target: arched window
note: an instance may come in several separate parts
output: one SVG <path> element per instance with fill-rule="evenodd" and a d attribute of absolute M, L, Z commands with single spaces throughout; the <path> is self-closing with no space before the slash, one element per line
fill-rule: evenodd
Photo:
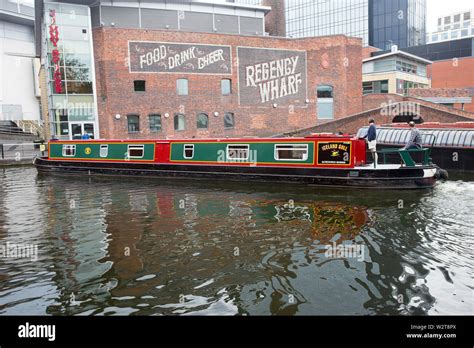
<path fill-rule="evenodd" d="M 197 128 L 200 129 L 207 129 L 208 127 L 209 122 L 209 118 L 207 114 L 203 113 L 199 113 L 197 116 Z"/>
<path fill-rule="evenodd" d="M 131 133 L 136 133 L 140 131 L 139 122 L 139 116 L 137 115 L 127 115 L 128 132 Z"/>
<path fill-rule="evenodd" d="M 227 129 L 233 129 L 235 126 L 235 122 L 234 113 L 230 112 L 226 112 L 224 116 L 224 128 Z"/>
<path fill-rule="evenodd" d="M 334 119 L 333 104 L 333 87 L 328 85 L 321 85 L 317 87 L 317 113 L 318 119 Z"/>
<path fill-rule="evenodd" d="M 182 131 L 185 130 L 185 115 L 183 114 L 175 114 L 174 119 L 174 129 L 178 131 Z"/>

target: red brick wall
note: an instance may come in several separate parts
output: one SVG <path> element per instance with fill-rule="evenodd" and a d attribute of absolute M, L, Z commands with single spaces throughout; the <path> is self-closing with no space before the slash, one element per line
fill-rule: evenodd
<path fill-rule="evenodd" d="M 362 49 L 362 59 L 372 58 L 371 57 L 371 53 L 375 52 L 380 51 L 380 49 L 375 47 L 369 46 L 364 46 Z"/>
<path fill-rule="evenodd" d="M 449 60 L 433 62 L 428 71 L 432 78 L 432 88 L 474 88 L 474 57 L 466 57 L 455 60 Z M 474 112 L 474 103 L 464 105 L 466 111 Z M 456 105 L 455 108 L 460 108 L 460 105 Z"/>
<path fill-rule="evenodd" d="M 338 36 L 300 39 L 179 32 L 160 30 L 146 30 L 103 28 L 96 28 L 93 32 L 98 101 L 100 134 L 101 138 L 163 138 L 167 137 L 182 138 L 190 137 L 203 138 L 207 137 L 266 136 L 282 132 L 300 129 L 318 124 L 316 112 L 316 87 L 320 84 L 328 84 L 334 86 L 334 114 L 336 119 L 362 111 L 361 39 Z M 276 108 L 266 107 L 240 106 L 238 102 L 238 69 L 234 66 L 232 78 L 232 96 L 221 96 L 220 83 L 222 76 L 173 74 L 138 73 L 130 74 L 128 66 L 128 40 L 201 43 L 206 44 L 232 45 L 232 56 L 236 58 L 236 46 L 243 46 L 303 50 L 307 51 L 308 106 L 292 109 L 287 105 L 280 105 Z M 148 116 L 151 113 L 171 114 L 169 118 L 163 118 L 163 131 L 156 133 L 149 133 Z M 140 134 L 128 134 L 126 114 L 140 114 Z M 186 116 L 186 130 L 174 132 L 173 115 L 182 108 Z M 189 78 L 189 96 L 176 96 L 176 78 Z M 196 129 L 196 114 L 204 111 L 209 114 L 209 129 L 204 131 Z M 235 130 L 224 130 L 223 114 L 228 111 L 235 113 Z M 136 94 L 133 90 L 133 80 L 146 80 L 146 92 Z M 113 118 L 117 114 L 121 115 L 120 121 Z M 215 111 L 220 112 L 218 117 L 212 116 Z"/>

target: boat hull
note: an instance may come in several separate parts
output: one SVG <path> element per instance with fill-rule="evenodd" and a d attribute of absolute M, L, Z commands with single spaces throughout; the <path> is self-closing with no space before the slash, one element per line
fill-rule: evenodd
<path fill-rule="evenodd" d="M 312 186 L 320 186 L 385 189 L 411 189 L 430 188 L 436 185 L 436 166 L 412 167 L 407 167 L 396 169 L 375 169 L 368 167 L 342 169 L 320 168 L 302 168 L 247 166 L 206 165 L 139 163 L 113 163 L 78 161 L 66 161 L 50 160 L 46 158 L 35 158 L 34 163 L 39 172 L 58 173 L 86 175 L 127 176 L 172 178 L 213 179 L 232 181 L 252 181 L 306 184 Z"/>

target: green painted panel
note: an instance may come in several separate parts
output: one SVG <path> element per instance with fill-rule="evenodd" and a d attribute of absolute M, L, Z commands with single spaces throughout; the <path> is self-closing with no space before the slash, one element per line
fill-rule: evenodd
<path fill-rule="evenodd" d="M 171 147 L 171 161 L 185 161 L 208 162 L 234 162 L 227 159 L 226 154 L 227 145 L 249 145 L 250 152 L 248 162 L 257 163 L 282 163 L 305 164 L 309 164 L 313 163 L 314 155 L 314 143 L 312 142 L 304 143 L 286 142 L 264 143 L 247 143 L 243 142 L 239 143 L 194 143 L 194 157 L 191 159 L 184 159 L 184 146 L 189 143 L 174 143 Z M 308 144 L 308 159 L 305 161 L 277 161 L 274 157 L 274 146 L 277 144 L 286 144 L 290 145 L 303 144 Z M 236 162 L 243 162 L 241 161 L 233 161 Z"/>
<path fill-rule="evenodd" d="M 143 158 L 132 158 L 129 160 L 145 160 L 152 161 L 154 157 L 155 144 L 122 143 L 106 144 L 94 143 L 81 143 L 77 144 L 71 143 L 66 144 L 58 143 L 60 144 L 50 143 L 50 158 L 64 158 L 87 159 L 119 160 L 125 160 L 127 157 L 128 149 L 128 145 L 144 145 L 144 154 Z M 76 145 L 76 153 L 74 157 L 64 156 L 62 154 L 63 145 Z M 108 152 L 107 157 L 100 157 L 100 145 L 108 145 Z"/>

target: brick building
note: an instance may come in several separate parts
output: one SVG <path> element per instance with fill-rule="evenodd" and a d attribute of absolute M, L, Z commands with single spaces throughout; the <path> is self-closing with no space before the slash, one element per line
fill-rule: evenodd
<path fill-rule="evenodd" d="M 249 36 L 107 28 L 96 28 L 93 32 L 95 60 L 98 68 L 97 81 L 98 106 L 102 137 L 109 138 L 190 137 L 263 136 L 314 125 L 360 111 L 362 106 L 361 91 L 361 40 L 339 36 L 304 39 L 295 39 Z M 163 51 L 163 55 L 169 55 L 169 51 L 179 54 L 196 48 L 202 51 L 204 57 L 222 48 L 224 52 L 217 63 L 209 64 L 207 72 L 195 73 L 199 68 L 199 59 L 190 58 L 188 62 L 195 65 L 187 70 L 187 66 L 160 69 L 154 62 L 147 67 L 144 56 L 166 45 L 168 52 Z"/>
<path fill-rule="evenodd" d="M 43 58 L 49 114 L 45 119 L 49 121 L 52 135 L 62 139 L 79 139 L 85 132 L 94 138 L 159 138 L 264 136 L 324 123 L 360 111 L 362 107 L 361 74 L 362 48 L 361 39 L 339 35 L 315 38 L 293 39 L 268 35 L 265 28 L 265 17 L 270 11 L 270 7 L 211 1 L 114 1 L 70 0 L 45 2 L 37 0 L 37 21 L 38 25 L 37 54 Z M 269 17 L 270 21 L 276 23 L 283 20 Z"/>

